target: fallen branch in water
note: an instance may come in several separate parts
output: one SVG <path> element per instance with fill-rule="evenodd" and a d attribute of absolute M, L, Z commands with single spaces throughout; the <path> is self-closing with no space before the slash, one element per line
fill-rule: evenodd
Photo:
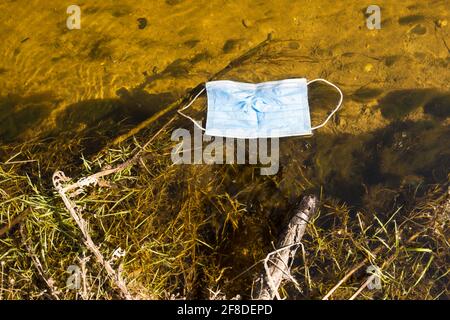
<path fill-rule="evenodd" d="M 310 219 L 316 212 L 318 204 L 318 199 L 312 195 L 308 195 L 303 198 L 298 207 L 295 214 L 280 238 L 278 245 L 278 249 L 268 254 L 264 261 L 265 273 L 259 277 L 260 286 L 258 288 L 254 299 L 259 300 L 271 300 L 275 298 L 281 299 L 278 293 L 279 287 L 283 279 L 287 278 L 294 282 L 298 287 L 298 285 L 294 278 L 290 274 L 290 269 L 297 249 L 301 242 L 303 236 Z"/>

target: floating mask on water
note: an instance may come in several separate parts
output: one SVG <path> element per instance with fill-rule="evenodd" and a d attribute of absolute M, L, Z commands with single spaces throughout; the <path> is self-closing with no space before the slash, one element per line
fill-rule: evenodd
<path fill-rule="evenodd" d="M 207 100 L 208 104 L 207 113 L 206 130 L 197 121 L 181 112 L 190 107 L 195 100 L 204 92 L 205 88 L 200 91 L 188 105 L 178 111 L 182 115 L 189 119 L 207 135 L 246 139 L 261 138 L 271 138 L 292 136 L 311 135 L 313 130 L 323 127 L 340 107 L 343 100 L 342 91 L 335 85 L 324 79 L 316 79 L 308 82 L 302 78 L 252 84 L 225 80 L 206 82 Z M 311 121 L 308 100 L 307 85 L 317 81 L 322 81 L 332 86 L 339 91 L 340 97 L 338 104 L 321 125 L 311 127 Z"/>

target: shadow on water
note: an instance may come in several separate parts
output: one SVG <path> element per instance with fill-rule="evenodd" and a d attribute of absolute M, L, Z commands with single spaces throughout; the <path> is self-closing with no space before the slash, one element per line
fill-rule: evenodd
<path fill-rule="evenodd" d="M 443 94 L 445 95 L 440 95 L 433 98 L 425 104 L 424 108 L 424 112 L 433 116 L 438 119 L 442 120 L 446 118 L 450 117 L 450 94 Z"/>
<path fill-rule="evenodd" d="M 383 195 L 385 200 L 380 203 L 371 198 L 382 189 L 420 192 L 420 185 L 440 183 L 446 180 L 450 163 L 450 150 L 441 142 L 450 139 L 450 128 L 439 126 L 433 121 L 397 121 L 382 129 L 361 135 L 342 134 L 338 135 L 318 134 L 310 139 L 293 138 L 281 143 L 280 158 L 280 169 L 275 179 L 263 177 L 255 178 L 260 180 L 248 194 L 242 193 L 246 186 L 233 185 L 229 191 L 241 190 L 235 194 L 254 205 L 262 202 L 265 207 L 282 208 L 281 212 L 286 212 L 286 205 L 293 204 L 305 190 L 319 192 L 322 187 L 324 193 L 356 208 L 364 208 L 374 210 L 379 214 L 387 213 L 396 205 L 402 204 L 394 192 L 388 191 Z M 249 175 L 244 173 L 244 177 Z"/>
<path fill-rule="evenodd" d="M 0 97 L 0 123 L 2 124 L 0 128 L 0 140 L 7 141 L 11 141 L 21 134 L 25 130 L 37 125 L 50 114 L 51 111 L 59 102 L 51 92 L 43 92 L 21 97 L 15 94 L 10 94 L 6 96 Z"/>
<path fill-rule="evenodd" d="M 98 151 L 110 140 L 148 118 L 165 106 L 169 105 L 179 98 L 176 93 L 166 92 L 154 94 L 147 91 L 155 81 L 167 78 L 175 78 L 187 76 L 193 65 L 209 57 L 208 53 L 201 53 L 190 59 L 177 59 L 160 72 L 154 69 L 152 74 L 144 72 L 145 79 L 142 83 L 131 89 L 121 88 L 116 91 L 117 98 L 84 100 L 67 106 L 61 112 L 56 115 L 56 127 L 45 135 L 49 137 L 58 137 L 66 134 L 72 137 L 77 137 L 85 145 L 80 148 L 88 151 L 83 154 L 93 154 Z M 16 95 L 10 95 L 0 98 L 0 121 L 5 124 L 0 129 L 0 140 L 7 143 L 20 142 L 24 131 L 38 125 L 43 121 L 48 118 L 51 112 L 60 102 L 50 93 L 45 92 L 23 97 Z"/>
<path fill-rule="evenodd" d="M 397 121 L 382 129 L 361 136 L 345 135 L 340 137 L 318 136 L 316 141 L 317 153 L 311 156 L 310 161 L 318 168 L 310 174 L 321 182 L 325 192 L 355 207 L 363 207 L 381 214 L 388 212 L 394 207 L 401 204 L 401 200 L 398 196 L 397 190 L 420 191 L 420 185 L 445 181 L 450 165 L 450 154 L 446 145 L 441 143 L 450 139 L 450 129 L 443 127 L 438 127 L 434 121 Z M 375 201 L 376 195 L 381 192 L 383 201 Z"/>
<path fill-rule="evenodd" d="M 286 211 L 285 204 L 292 204 L 307 190 L 319 192 L 322 187 L 324 192 L 356 208 L 361 207 L 389 211 L 394 204 L 390 191 L 386 192 L 384 204 L 390 203 L 391 208 L 377 205 L 371 199 L 371 192 L 380 188 L 399 190 L 413 189 L 417 192 L 420 185 L 438 183 L 446 180 L 450 163 L 450 151 L 444 142 L 450 139 L 450 128 L 441 124 L 442 120 L 449 116 L 450 108 L 450 95 L 433 89 L 423 90 L 404 90 L 391 92 L 379 100 L 378 108 L 390 113 L 386 110 L 405 108 L 398 113 L 405 116 L 419 107 L 423 107 L 425 113 L 431 115 L 431 118 L 417 121 L 393 118 L 391 123 L 383 128 L 357 135 L 347 133 L 333 134 L 316 133 L 311 137 L 296 137 L 280 139 L 280 167 L 278 173 L 272 177 L 259 176 L 259 169 L 252 166 L 227 166 L 228 172 L 220 173 L 224 177 L 227 187 L 226 192 L 239 198 L 250 210 L 261 204 Z M 319 108 L 319 103 L 325 106 L 336 102 L 336 93 L 325 87 L 317 87 L 310 91 L 309 99 L 312 109 Z M 366 93 L 372 97 L 381 95 L 378 89 Z"/>
<path fill-rule="evenodd" d="M 170 78 L 171 79 L 189 76 L 189 70 L 196 64 L 204 60 L 209 58 L 209 53 L 200 53 L 189 59 L 178 59 L 169 64 L 165 69 L 160 72 L 154 69 L 150 75 L 146 70 L 143 74 L 145 78 L 140 84 L 131 89 L 121 88 L 116 91 L 117 98 L 88 100 L 70 105 L 57 117 L 57 130 L 52 134 L 57 134 L 61 128 L 67 128 L 78 129 L 78 135 L 82 137 L 91 136 L 93 141 L 88 143 L 89 154 L 93 154 L 101 149 L 107 142 L 100 143 L 95 138 L 95 134 L 101 134 L 110 140 L 119 135 L 126 132 L 132 127 L 147 119 L 164 107 L 176 101 L 179 97 L 176 93 L 170 92 L 165 92 L 156 94 L 150 93 L 147 90 L 152 87 L 155 82 L 162 79 Z"/>
<path fill-rule="evenodd" d="M 132 89 L 121 88 L 116 91 L 117 98 L 84 100 L 67 106 L 61 112 L 56 115 L 56 127 L 44 136 L 57 137 L 66 133 L 75 136 L 85 143 L 91 154 L 101 149 L 106 142 L 98 139 L 101 135 L 111 140 L 116 136 L 127 131 L 133 126 L 146 119 L 164 107 L 179 98 L 179 93 L 167 92 L 154 94 L 148 92 L 155 82 L 162 79 L 187 77 L 190 71 L 194 65 L 210 58 L 209 52 L 202 52 L 188 59 L 176 59 L 163 70 L 159 71 L 155 68 L 151 71 L 143 71 L 144 80 Z M 33 95 L 22 97 L 18 95 L 10 95 L 0 98 L 0 119 L 5 125 L 0 130 L 0 140 L 7 143 L 20 142 L 23 132 L 27 129 L 37 126 L 43 121 L 47 119 L 52 111 L 61 101 L 57 100 L 51 93 L 38 93 Z M 88 58 L 93 60 L 107 57 L 111 54 L 107 46 L 109 39 L 100 39 L 90 47 Z"/>
<path fill-rule="evenodd" d="M 156 94 L 149 93 L 142 89 L 132 89 L 120 88 L 116 93 L 118 97 L 113 99 L 99 99 L 87 100 L 70 105 L 61 113 L 57 117 L 57 128 L 53 135 L 58 135 L 62 128 L 68 128 L 72 133 L 76 132 L 76 136 L 81 138 L 84 143 L 83 147 L 85 155 L 91 155 L 96 153 L 102 149 L 111 139 L 127 131 L 132 127 L 151 116 L 164 106 L 169 104 L 177 99 L 171 93 L 167 92 Z"/>
<path fill-rule="evenodd" d="M 54 138 L 68 136 L 79 139 L 85 155 L 93 154 L 97 152 L 111 139 L 151 116 L 164 106 L 169 104 L 176 100 L 172 93 L 167 92 L 158 94 L 151 94 L 142 89 L 133 89 L 129 90 L 122 88 L 116 92 L 118 98 L 104 99 L 96 99 L 86 100 L 69 105 L 55 117 L 56 127 L 45 135 Z M 0 98 L 0 121 L 3 125 L 0 129 L 0 140 L 6 143 L 21 142 L 23 133 L 48 118 L 51 112 L 59 102 L 51 93 L 41 93 L 23 97 L 15 95 L 10 95 Z"/>
<path fill-rule="evenodd" d="M 403 118 L 411 112 L 421 107 L 424 107 L 424 112 L 438 118 L 444 118 L 448 116 L 450 111 L 450 97 L 449 93 L 444 93 L 434 89 L 408 89 L 406 90 L 399 90 L 390 92 L 379 100 L 379 108 L 383 116 L 386 118 L 395 120 Z M 356 97 L 358 97 L 358 93 L 356 93 Z"/>
<path fill-rule="evenodd" d="M 436 119 L 442 120 L 450 116 L 450 93 L 431 88 L 427 89 L 408 89 L 391 91 L 384 96 L 382 89 L 362 87 L 354 92 L 350 96 L 351 99 L 357 102 L 366 102 L 378 100 L 378 107 L 385 118 L 392 120 L 402 119 L 410 113 L 422 107 L 424 113 L 430 115 Z"/>
<path fill-rule="evenodd" d="M 171 93 L 151 94 L 143 90 L 129 90 L 122 88 L 116 92 L 118 98 L 110 99 L 95 99 L 82 101 L 68 106 L 57 118 L 57 124 L 63 128 L 82 126 L 92 127 L 97 125 L 99 121 L 108 119 L 116 123 L 125 119 L 131 124 L 136 124 L 150 116 L 159 110 L 164 105 L 171 103 L 174 99 Z"/>

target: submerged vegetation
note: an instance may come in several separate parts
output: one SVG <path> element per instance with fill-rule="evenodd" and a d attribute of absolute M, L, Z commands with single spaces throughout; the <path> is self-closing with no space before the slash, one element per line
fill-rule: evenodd
<path fill-rule="evenodd" d="M 192 12 L 190 2 L 168 1 L 149 11 L 166 12 L 169 5 L 179 11 L 160 23 L 174 24 L 154 29 L 155 19 L 145 18 L 144 9 L 135 18 L 132 5 L 81 5 L 87 20 L 85 34 L 64 32 L 59 17 L 55 43 L 42 43 L 39 50 L 51 47 L 51 68 L 61 73 L 30 71 L 25 62 L 13 70 L 0 66 L 0 140 L 0 299 L 113 299 L 125 297 L 117 284 L 123 281 L 133 299 L 251 298 L 255 279 L 262 271 L 262 262 L 277 241 L 298 200 L 311 193 L 319 198 L 319 209 L 308 226 L 290 273 L 297 283 L 285 281 L 280 290 L 281 297 L 291 299 L 448 299 L 450 292 L 450 198 L 449 53 L 445 37 L 449 33 L 442 22 L 447 18 L 432 12 L 429 5 L 411 1 L 393 4 L 383 23 L 383 31 L 366 31 L 360 4 L 335 4 L 327 11 L 315 2 L 308 10 L 299 9 L 286 0 L 285 12 L 292 10 L 292 19 L 280 18 L 276 8 L 260 8 L 260 17 L 249 16 L 234 23 L 236 12 L 245 12 L 245 4 L 227 9 L 228 19 L 203 18 L 204 11 Z M 259 165 L 175 165 L 170 155 L 177 143 L 170 138 L 176 128 L 192 129 L 192 125 L 175 112 L 192 98 L 207 80 L 220 79 L 255 82 L 283 79 L 292 77 L 326 78 L 338 84 L 345 93 L 344 106 L 328 125 L 308 137 L 281 138 L 279 171 L 275 175 L 261 176 Z M 337 93 L 323 85 L 312 85 L 308 92 L 313 124 L 320 123 L 336 103 Z M 62 171 L 70 180 L 62 181 L 63 187 L 95 174 L 124 164 L 129 164 L 67 192 L 73 211 L 87 223 L 82 231 L 52 182 L 55 171 Z M 34 35 L 4 58 L 12 65 L 23 60 L 35 40 Z M 64 73 L 63 63 L 81 56 L 76 81 Z M 188 112 L 195 119 L 204 119 L 205 98 L 201 97 Z M 201 29 L 175 25 L 192 15 L 202 23 Z M 86 230 L 105 261 L 100 264 L 82 232 Z M 88 25 L 94 18 L 108 30 L 98 36 Z M 55 94 L 40 87 L 47 77 L 60 79 L 54 83 Z M 381 280 L 381 289 L 367 287 L 375 269 Z M 158 50 L 152 51 L 157 32 L 165 35 Z M 223 34 L 208 26 L 217 24 L 230 26 Z M 113 27 L 126 29 L 114 37 L 107 34 Z M 13 82 L 15 76 L 26 80 L 22 88 Z M 446 8 L 445 1 L 435 1 L 435 8 Z M 117 278 L 105 269 L 106 262 L 117 274 Z M 126 27 L 129 20 L 134 24 L 131 32 Z M 362 20 L 359 30 L 353 23 Z M 222 7 L 221 1 L 209 5 Z"/>
<path fill-rule="evenodd" d="M 97 186 L 85 188 L 84 193 L 73 198 L 89 225 L 89 232 L 103 254 L 116 267 L 122 265 L 122 274 L 134 298 L 215 298 L 225 295 L 229 298 L 239 295 L 245 298 L 251 297 L 253 281 L 262 266 L 257 264 L 271 251 L 293 204 L 280 190 L 281 176 L 265 177 L 251 173 L 258 168 L 232 165 L 198 166 L 172 165 L 169 154 L 173 144 L 167 137 L 171 132 L 165 130 L 145 148 L 138 163 L 103 179 Z M 290 298 L 323 298 L 347 273 L 352 275 L 331 295 L 331 299 L 350 298 L 369 276 L 365 269 L 372 264 L 381 270 L 382 290 L 363 290 L 357 298 L 433 299 L 448 297 L 449 279 L 447 264 L 450 252 L 448 238 L 450 195 L 448 181 L 439 185 L 427 185 L 414 181 L 399 190 L 376 190 L 396 200 L 394 206 L 369 210 L 347 205 L 322 192 L 320 209 L 308 229 L 291 274 L 301 283 L 301 292 L 288 282 L 283 288 L 281 295 Z M 1 264 L 1 294 L 4 299 L 71 298 L 100 299 L 121 297 L 104 270 L 84 244 L 79 230 L 50 183 L 52 172 L 42 166 L 44 159 L 32 153 L 37 144 L 21 151 L 19 146 L 7 152 L 16 156 L 3 162 L 1 168 L 1 218 L 3 227 L 0 232 Z M 77 164 L 65 168 L 66 174 L 84 176 L 123 162 L 142 148 L 142 141 L 135 140 L 114 148 L 110 147 L 90 160 L 83 159 L 82 169 Z M 70 265 L 79 266 L 83 271 L 81 287 L 77 290 L 66 288 Z M 298 195 L 321 190 L 305 184 L 305 191 L 299 188 Z M 62 157 L 53 163 L 57 166 L 68 165 Z M 123 257 L 113 254 L 119 248 L 126 253 Z M 142 137 L 156 134 L 146 129 Z"/>

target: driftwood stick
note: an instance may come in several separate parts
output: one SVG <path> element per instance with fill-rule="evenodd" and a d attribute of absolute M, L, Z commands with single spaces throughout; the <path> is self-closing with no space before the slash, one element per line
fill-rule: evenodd
<path fill-rule="evenodd" d="M 259 277 L 260 285 L 254 299 L 259 300 L 271 300 L 276 297 L 279 299 L 278 289 L 283 279 L 287 278 L 297 284 L 290 274 L 290 267 L 293 261 L 297 249 L 300 244 L 310 219 L 316 212 L 318 205 L 318 200 L 316 196 L 312 195 L 308 195 L 303 198 L 298 207 L 295 214 L 290 221 L 287 227 L 280 237 L 276 250 L 268 254 L 264 261 L 265 273 Z"/>
<path fill-rule="evenodd" d="M 380 277 L 381 275 L 380 270 L 384 269 L 385 268 L 393 262 L 397 256 L 396 254 L 393 254 L 389 259 L 384 262 L 378 272 L 379 273 L 375 273 L 368 277 L 366 280 L 360 287 L 349 299 L 349 300 L 353 300 L 357 298 L 362 291 L 377 277 Z"/>

